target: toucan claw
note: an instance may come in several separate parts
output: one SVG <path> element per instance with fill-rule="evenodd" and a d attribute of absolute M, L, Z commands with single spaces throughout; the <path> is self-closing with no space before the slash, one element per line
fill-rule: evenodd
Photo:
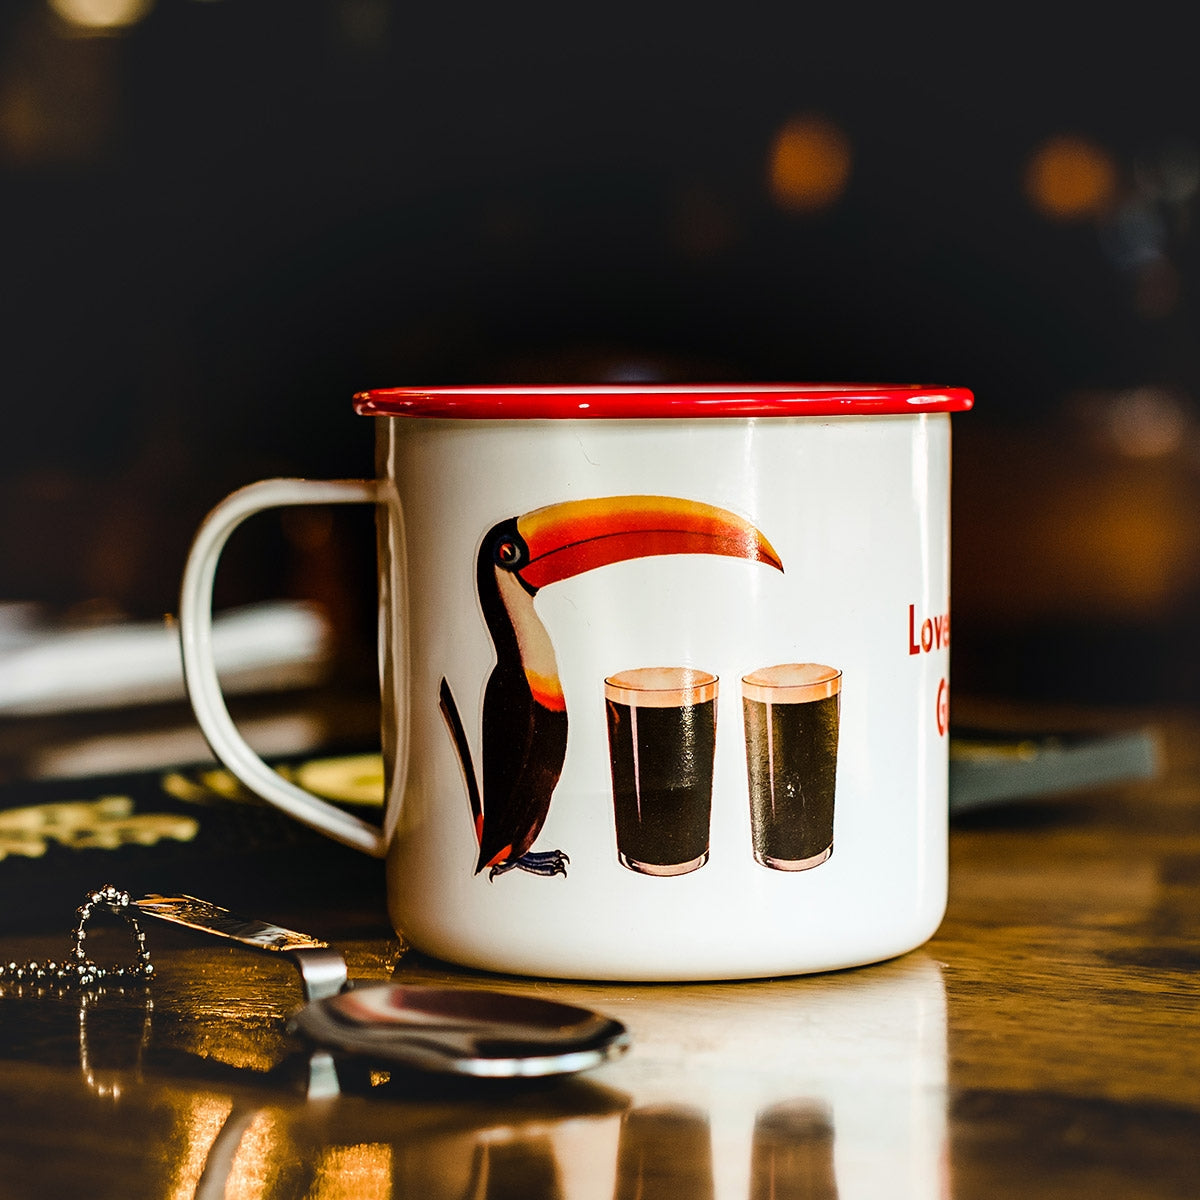
<path fill-rule="evenodd" d="M 530 851 L 520 857 L 499 863 L 491 867 L 489 874 L 489 881 L 514 869 L 522 870 L 532 874 L 547 877 L 561 874 L 565 877 L 567 873 L 566 868 L 570 861 L 569 856 L 563 851 L 556 850 L 543 852 Z"/>

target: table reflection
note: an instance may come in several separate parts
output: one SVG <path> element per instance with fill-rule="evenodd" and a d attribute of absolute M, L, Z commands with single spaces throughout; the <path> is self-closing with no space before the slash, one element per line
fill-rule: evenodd
<path fill-rule="evenodd" d="M 921 953 L 870 968 L 788 980 L 702 985 L 592 985 L 497 979 L 403 958 L 397 980 L 507 989 L 594 1007 L 627 1023 L 635 1042 L 629 1056 L 572 1079 L 501 1083 L 343 1069 L 343 1095 L 321 1100 L 305 1098 L 303 1052 L 251 1006 L 243 1024 L 229 1005 L 227 1038 L 192 1037 L 181 996 L 166 979 L 135 995 L 4 997 L 14 1057 L 18 1040 L 43 1062 L 78 1060 L 81 1098 L 102 1122 L 101 1109 L 136 1107 L 143 1092 L 159 1097 L 147 1119 L 147 1143 L 159 1149 L 161 1194 L 173 1197 L 408 1197 L 436 1200 L 493 1200 L 513 1196 L 559 1200 L 848 1200 L 885 1195 L 923 1200 L 946 1195 L 946 1004 L 941 971 L 936 961 Z M 245 1046 L 258 1040 L 264 1059 L 246 1066 Z"/>
<path fill-rule="evenodd" d="M 625 1087 L 631 1106 L 621 1120 L 618 1183 L 603 1196 L 688 1194 L 722 1200 L 781 1200 L 792 1197 L 935 1197 L 946 1194 L 946 1000 L 940 967 L 921 953 L 871 968 L 771 982 L 661 988 L 612 995 L 606 1007 L 631 1028 L 635 1046 L 626 1062 L 605 1067 L 592 1077 Z M 643 1166 L 644 1190 L 623 1192 L 626 1165 L 635 1147 Z M 605 1002 L 600 990 L 585 994 L 596 1007 Z"/>
<path fill-rule="evenodd" d="M 462 986 L 511 987 L 601 1009 L 630 1025 L 635 1045 L 629 1056 L 569 1083 L 499 1093 L 470 1084 L 454 1097 L 441 1119 L 429 1124 L 430 1104 L 420 1109 L 421 1120 L 390 1135 L 390 1183 L 379 1195 L 489 1200 L 516 1195 L 570 1200 L 641 1200 L 685 1196 L 699 1200 L 777 1200 L 890 1196 L 926 1199 L 948 1194 L 946 1162 L 946 1006 L 941 971 L 932 958 L 919 954 L 873 968 L 793 980 L 679 987 L 546 984 L 451 975 Z M 428 1091 L 428 1083 L 395 1079 L 372 1088 L 366 1100 L 376 1114 L 394 1102 L 413 1117 L 407 1098 Z M 409 962 L 399 972 L 405 982 L 447 982 L 447 972 Z M 305 1153 L 294 1136 L 275 1146 L 281 1161 L 295 1161 Z M 329 1125 L 309 1155 L 327 1155 L 333 1128 Z M 377 1145 L 370 1161 L 383 1161 Z"/>

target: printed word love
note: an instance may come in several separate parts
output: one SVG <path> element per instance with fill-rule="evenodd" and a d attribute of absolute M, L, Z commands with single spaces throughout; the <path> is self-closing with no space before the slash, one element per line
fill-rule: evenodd
<path fill-rule="evenodd" d="M 950 615 L 948 611 L 932 618 L 924 618 L 918 627 L 915 605 L 908 605 L 908 652 L 910 656 L 948 648 L 950 641 Z"/>

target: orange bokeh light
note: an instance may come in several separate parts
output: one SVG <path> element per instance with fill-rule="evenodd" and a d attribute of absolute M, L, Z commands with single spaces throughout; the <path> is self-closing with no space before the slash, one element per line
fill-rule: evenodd
<path fill-rule="evenodd" d="M 852 154 L 849 139 L 839 127 L 826 118 L 815 115 L 801 115 L 789 119 L 778 132 L 772 144 L 769 162 L 769 186 L 772 197 L 779 206 L 794 211 L 811 212 L 827 208 L 840 197 L 846 186 L 851 172 Z"/>
<path fill-rule="evenodd" d="M 1059 135 L 1046 140 L 1035 150 L 1026 167 L 1025 184 L 1027 194 L 1034 207 L 1048 217 L 1063 220 L 1079 219 L 1095 215 L 1110 207 L 1117 190 L 1117 169 L 1110 153 L 1082 137 Z"/>

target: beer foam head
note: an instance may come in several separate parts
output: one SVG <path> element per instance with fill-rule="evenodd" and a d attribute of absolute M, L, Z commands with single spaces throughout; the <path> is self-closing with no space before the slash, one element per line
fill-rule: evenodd
<path fill-rule="evenodd" d="M 719 682 L 715 675 L 689 667 L 644 667 L 622 671 L 605 679 L 605 698 L 620 704 L 644 707 L 679 707 L 703 703 L 715 699 Z"/>
<path fill-rule="evenodd" d="M 804 703 L 839 695 L 841 687 L 841 671 L 834 667 L 810 663 L 791 663 L 760 668 L 743 677 L 742 688 L 744 698 L 768 704 Z"/>

